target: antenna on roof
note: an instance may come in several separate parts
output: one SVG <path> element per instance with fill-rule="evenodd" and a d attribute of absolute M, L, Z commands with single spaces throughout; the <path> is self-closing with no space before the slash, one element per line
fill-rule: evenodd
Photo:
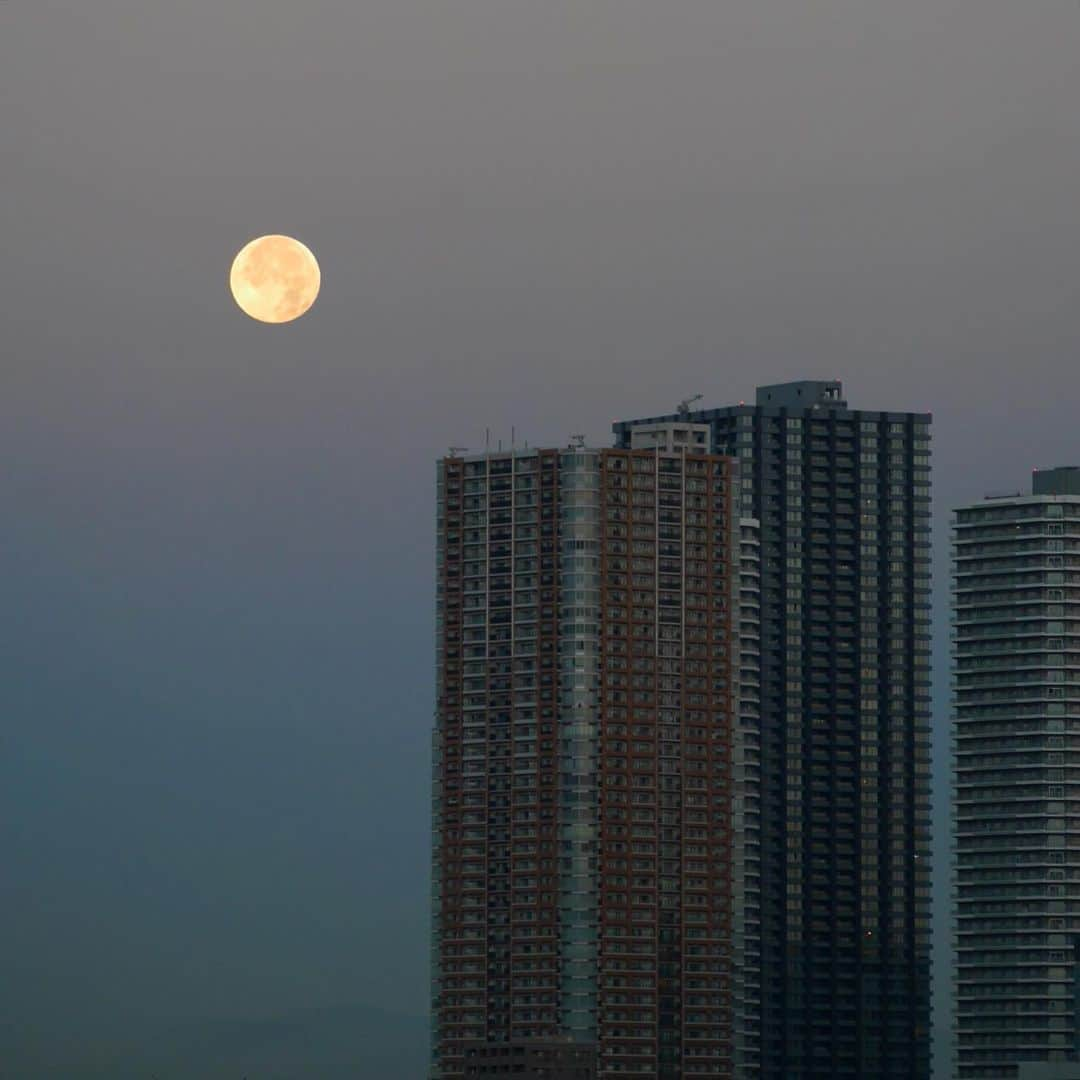
<path fill-rule="evenodd" d="M 683 421 L 688 421 L 690 413 L 690 406 L 696 402 L 702 399 L 703 395 L 699 393 L 681 401 L 678 406 L 677 410 L 678 418 Z"/>

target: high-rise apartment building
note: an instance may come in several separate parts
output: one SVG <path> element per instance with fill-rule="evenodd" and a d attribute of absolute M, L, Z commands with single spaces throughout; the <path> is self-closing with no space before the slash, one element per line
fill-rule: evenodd
<path fill-rule="evenodd" d="M 738 793 L 736 1052 L 738 1075 L 773 1078 L 926 1077 L 929 1073 L 930 416 L 849 409 L 838 382 L 799 382 L 758 389 L 756 402 L 616 424 L 617 446 L 630 446 L 639 430 L 680 419 L 709 427 L 712 452 L 736 458 L 741 476 L 741 516 L 759 522 L 759 575 L 758 610 L 739 620 L 742 637 L 757 634 L 757 648 L 742 647 L 740 662 Z"/>
<path fill-rule="evenodd" d="M 736 678 L 732 623 L 737 609 L 737 488 L 733 460 L 707 453 L 708 429 L 683 422 L 653 426 L 622 449 L 543 449 L 445 458 L 438 464 L 438 697 L 434 740 L 433 969 L 433 1076 L 460 1077 L 476 1062 L 501 1060 L 494 1047 L 528 1048 L 568 1038 L 595 1051 L 598 1075 L 643 1079 L 731 1074 L 732 744 Z"/>
<path fill-rule="evenodd" d="M 954 524 L 953 661 L 955 864 L 953 874 L 957 1066 L 959 1077 L 1017 1077 L 1021 1063 L 1076 1061 L 1080 1035 L 1078 1011 L 1080 923 L 1080 468 L 1036 471 L 1031 495 L 994 498 L 956 510 Z"/>
<path fill-rule="evenodd" d="M 471 1043 L 466 1049 L 464 1079 L 481 1078 L 485 1080 L 518 1080 L 522 1075 L 547 1080 L 596 1080 L 596 1055 L 594 1046 L 567 1038 L 560 1040 L 518 1040 L 513 1043 L 501 1042 Z"/>

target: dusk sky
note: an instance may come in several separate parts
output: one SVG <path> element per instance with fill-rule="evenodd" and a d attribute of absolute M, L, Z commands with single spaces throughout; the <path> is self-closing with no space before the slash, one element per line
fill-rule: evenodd
<path fill-rule="evenodd" d="M 1075 2 L 814 0 L 0 0 L 0 602 L 0 832 L 4 1038 L 25 1027 L 61 1035 L 73 1016 L 236 1017 L 359 1003 L 422 1016 L 427 1010 L 429 751 L 433 706 L 434 460 L 451 445 L 482 448 L 485 436 L 561 445 L 575 432 L 608 446 L 611 421 L 664 412 L 696 392 L 708 407 L 752 399 L 755 385 L 797 378 L 841 378 L 852 406 L 933 412 L 937 538 L 935 838 L 939 900 L 947 850 L 947 510 L 992 490 L 1026 490 L 1032 467 L 1080 463 L 1080 7 Z M 264 326 L 241 315 L 226 290 L 230 260 L 246 240 L 267 231 L 296 235 L 320 257 L 323 291 L 310 313 L 289 326 Z M 936 989 L 948 985 L 938 937 Z"/>

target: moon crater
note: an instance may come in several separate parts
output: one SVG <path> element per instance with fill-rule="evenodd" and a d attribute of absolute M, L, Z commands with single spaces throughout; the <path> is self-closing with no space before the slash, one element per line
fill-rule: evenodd
<path fill-rule="evenodd" d="M 319 293 L 321 276 L 319 265 L 310 249 L 294 238 L 277 234 L 259 237 L 246 244 L 235 257 L 230 272 L 230 288 L 237 305 L 251 318 L 268 323 L 283 323 L 293 321 L 309 310 Z"/>

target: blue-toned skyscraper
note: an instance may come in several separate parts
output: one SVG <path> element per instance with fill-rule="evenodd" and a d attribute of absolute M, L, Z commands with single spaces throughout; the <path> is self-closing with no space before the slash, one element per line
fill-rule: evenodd
<path fill-rule="evenodd" d="M 930 415 L 850 409 L 837 382 L 808 381 L 759 388 L 755 404 L 679 413 L 677 417 L 710 427 L 713 453 L 736 457 L 741 481 L 741 516 L 759 526 L 759 617 L 746 616 L 740 624 L 740 702 L 736 762 L 736 1075 L 792 1080 L 883 1077 L 923 1078 L 929 1076 L 930 524 Z M 617 445 L 629 446 L 635 428 L 678 418 L 670 416 L 617 423 Z"/>

